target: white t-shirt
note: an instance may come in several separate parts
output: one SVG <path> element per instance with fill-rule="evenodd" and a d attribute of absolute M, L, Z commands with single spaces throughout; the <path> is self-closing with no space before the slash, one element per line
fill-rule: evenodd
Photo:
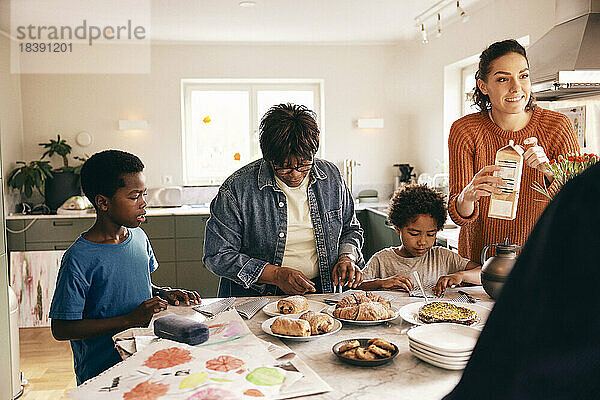
<path fill-rule="evenodd" d="M 391 247 L 381 250 L 372 256 L 363 272 L 364 279 L 387 278 L 397 274 L 407 276 L 413 281 L 412 274 L 414 270 L 418 272 L 425 287 L 435 285 L 439 277 L 456 272 L 465 270 L 469 260 L 452 251 L 442 247 L 434 247 L 422 256 L 410 258 L 402 257 L 394 250 L 400 247 Z"/>
<path fill-rule="evenodd" d="M 285 183 L 275 176 L 276 183 L 284 193 L 287 200 L 287 237 L 282 266 L 296 269 L 300 271 L 310 279 L 319 275 L 318 260 L 313 226 L 310 213 L 307 190 L 309 182 L 309 174 L 307 174 L 302 183 L 297 187 L 288 187 Z"/>

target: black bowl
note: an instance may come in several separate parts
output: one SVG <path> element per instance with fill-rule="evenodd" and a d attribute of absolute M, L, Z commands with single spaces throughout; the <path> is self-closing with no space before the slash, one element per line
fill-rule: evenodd
<path fill-rule="evenodd" d="M 389 357 L 373 360 L 361 360 L 348 358 L 341 355 L 338 349 L 343 345 L 352 341 L 357 340 L 360 344 L 361 347 L 367 347 L 367 342 L 371 339 L 360 338 L 355 339 L 347 339 L 339 342 L 335 344 L 332 348 L 333 353 L 342 361 L 350 364 L 360 366 L 371 367 L 383 365 L 389 363 L 392 359 L 398 355 L 399 351 L 398 347 L 394 344 L 390 342 L 394 347 L 394 349 Z"/>

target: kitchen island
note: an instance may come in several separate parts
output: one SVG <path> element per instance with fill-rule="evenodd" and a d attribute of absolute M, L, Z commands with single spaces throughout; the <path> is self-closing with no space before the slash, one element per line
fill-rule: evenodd
<path fill-rule="evenodd" d="M 342 329 L 335 334 L 305 342 L 282 340 L 265 333 L 260 326 L 269 316 L 260 311 L 246 323 L 250 330 L 259 338 L 283 347 L 287 347 L 333 388 L 333 391 L 316 395 L 301 397 L 308 399 L 405 399 L 440 399 L 452 389 L 460 378 L 462 371 L 450 371 L 433 366 L 418 359 L 410 353 L 406 330 L 412 326 L 400 317 L 391 322 L 372 326 L 361 326 L 344 323 Z M 333 345 L 345 339 L 382 337 L 398 346 L 400 354 L 388 364 L 377 367 L 358 367 L 341 362 L 332 352 Z M 476 304 L 491 309 L 494 303 L 480 286 L 461 288 L 479 300 Z M 188 316 L 198 320 L 204 320 L 203 316 L 188 307 L 169 307 L 169 309 L 160 313 L 156 317 L 171 313 Z M 423 300 L 398 292 L 390 292 L 393 297 L 392 305 L 398 308 L 406 304 Z M 458 296 L 457 289 L 448 289 L 443 300 L 453 299 Z M 322 301 L 331 294 L 306 295 L 309 300 Z M 235 304 L 245 303 L 250 298 L 238 298 Z M 215 299 L 205 299 L 205 302 L 211 302 Z M 279 297 L 273 297 L 275 302 Z"/>

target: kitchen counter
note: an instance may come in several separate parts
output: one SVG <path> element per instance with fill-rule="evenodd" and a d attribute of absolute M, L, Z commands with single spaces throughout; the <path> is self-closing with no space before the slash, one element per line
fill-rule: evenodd
<path fill-rule="evenodd" d="M 210 215 L 210 210 L 208 206 L 202 206 L 198 207 L 194 206 L 185 205 L 178 207 L 168 207 L 146 208 L 146 216 L 155 216 L 200 215 Z M 63 214 L 39 215 L 27 215 L 12 213 L 6 216 L 6 220 L 17 220 L 21 219 L 25 220 L 40 219 L 83 218 L 95 218 L 95 212 L 81 212 L 83 213 Z"/>
<path fill-rule="evenodd" d="M 259 338 L 284 347 L 288 347 L 333 388 L 332 392 L 300 398 L 325 400 L 342 399 L 367 399 L 388 398 L 414 400 L 419 399 L 440 399 L 452 389 L 460 379 L 462 372 L 442 369 L 421 361 L 411 354 L 408 347 L 408 339 L 404 331 L 411 326 L 400 317 L 390 323 L 371 326 L 362 326 L 343 323 L 343 329 L 335 334 L 311 341 L 301 342 L 281 340 L 265 333 L 261 328 L 261 323 L 270 318 L 260 310 L 255 316 L 246 322 L 250 330 Z M 332 347 L 339 341 L 352 338 L 382 337 L 397 345 L 400 353 L 391 363 L 382 366 L 369 368 L 353 366 L 342 362 L 332 353 Z M 476 304 L 491 309 L 494 301 L 486 294 L 481 286 L 461 288 L 481 300 Z M 204 318 L 189 307 L 169 307 L 169 309 L 156 315 L 155 318 L 171 313 L 188 316 L 198 320 Z M 395 297 L 393 305 L 398 308 L 406 304 L 423 300 L 400 292 L 392 292 Z M 312 300 L 322 301 L 331 294 L 316 294 L 305 296 Z M 444 299 L 450 299 L 458 296 L 457 289 L 448 289 Z M 237 298 L 236 305 L 245 302 L 249 298 Z M 214 299 L 205 299 L 208 303 Z M 274 296 L 273 301 L 279 299 Z"/>

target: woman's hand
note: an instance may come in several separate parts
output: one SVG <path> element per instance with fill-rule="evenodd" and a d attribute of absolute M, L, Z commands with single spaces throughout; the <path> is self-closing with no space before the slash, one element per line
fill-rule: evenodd
<path fill-rule="evenodd" d="M 333 269 L 332 274 L 333 283 L 336 285 L 340 285 L 344 286 L 346 285 L 350 288 L 356 288 L 362 283 L 363 279 L 363 275 L 358 267 L 351 258 L 343 254 L 342 254 Z"/>
<path fill-rule="evenodd" d="M 400 290 L 408 292 L 412 291 L 414 289 L 414 285 L 409 277 L 399 274 L 380 280 L 380 288 L 390 290 Z"/>
<path fill-rule="evenodd" d="M 524 145 L 532 145 L 525 152 L 523 156 L 526 164 L 531 167 L 538 170 L 543 173 L 548 181 L 552 182 L 554 178 L 553 173 L 548 169 L 549 160 L 543 148 L 538 145 L 538 141 L 536 137 L 530 137 L 524 140 Z"/>
<path fill-rule="evenodd" d="M 493 193 L 498 194 L 502 192 L 498 187 L 504 185 L 504 181 L 501 177 L 493 176 L 493 173 L 500 170 L 501 166 L 491 165 L 483 167 L 480 171 L 477 172 L 469 183 L 461 192 L 457 199 L 457 210 L 464 219 L 472 215 L 474 211 L 474 203 L 482 197 L 489 196 Z"/>

